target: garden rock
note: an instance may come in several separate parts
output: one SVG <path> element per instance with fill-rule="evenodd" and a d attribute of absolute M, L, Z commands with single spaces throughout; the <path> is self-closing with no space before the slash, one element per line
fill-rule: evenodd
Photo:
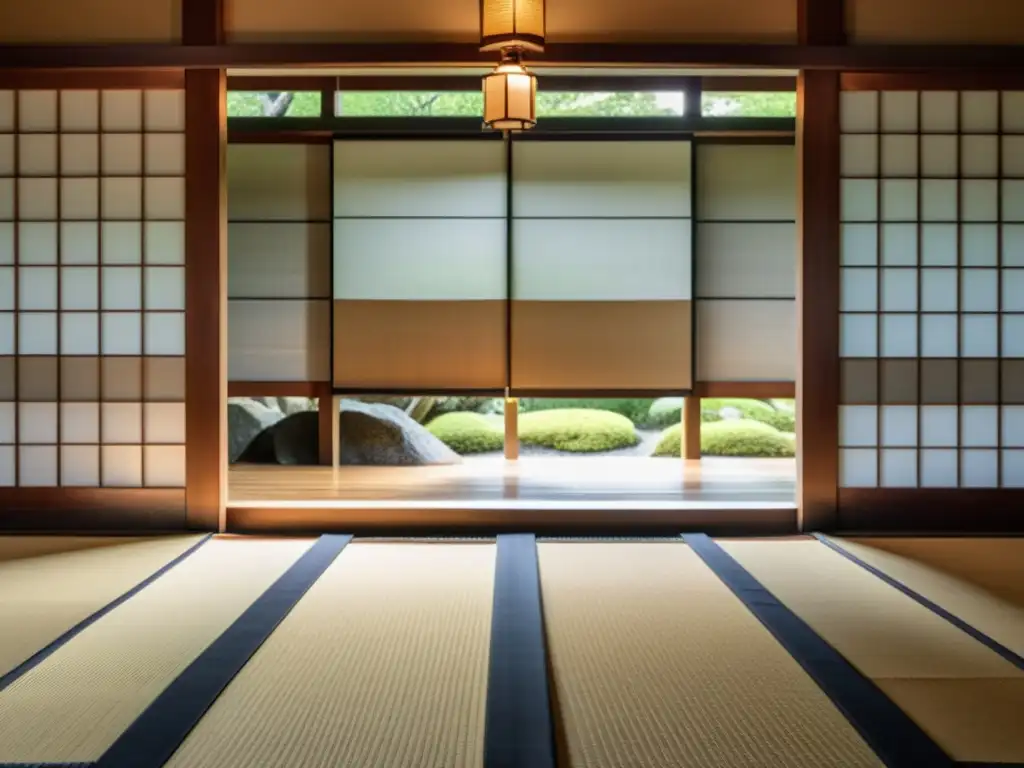
<path fill-rule="evenodd" d="M 339 421 L 342 465 L 406 466 L 452 464 L 459 463 L 462 458 L 400 409 L 386 404 L 342 400 Z M 241 461 L 289 465 L 309 465 L 318 463 L 319 445 L 319 427 L 317 411 L 307 411 L 289 415 L 261 433 L 242 456 Z"/>
<path fill-rule="evenodd" d="M 284 418 L 284 413 L 277 409 L 269 407 L 262 402 L 246 398 L 232 398 L 228 403 L 228 424 L 229 462 L 238 461 L 240 457 L 260 434 Z"/>

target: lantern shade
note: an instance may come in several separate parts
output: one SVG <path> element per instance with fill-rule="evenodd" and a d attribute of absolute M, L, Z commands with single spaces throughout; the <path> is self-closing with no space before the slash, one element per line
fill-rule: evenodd
<path fill-rule="evenodd" d="M 512 49 L 541 52 L 544 48 L 545 32 L 545 0 L 480 0 L 480 9 L 481 31 L 480 37 L 481 51 Z"/>
<path fill-rule="evenodd" d="M 493 72 L 483 78 L 484 114 L 484 124 L 492 129 L 505 131 L 524 130 L 531 128 L 536 124 L 536 77 L 517 61 L 513 59 L 504 59 Z"/>

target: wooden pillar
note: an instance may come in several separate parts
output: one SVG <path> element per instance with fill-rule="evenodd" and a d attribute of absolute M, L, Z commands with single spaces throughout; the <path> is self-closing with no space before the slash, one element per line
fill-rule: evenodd
<path fill-rule="evenodd" d="M 701 412 L 700 399 L 697 395 L 684 398 L 681 416 L 682 424 L 681 455 L 684 460 L 700 460 L 701 456 L 700 438 L 701 422 Z"/>
<path fill-rule="evenodd" d="M 517 398 L 506 398 L 504 408 L 504 454 L 506 459 L 511 460 L 517 460 L 519 456 L 518 413 L 519 411 Z"/>
<path fill-rule="evenodd" d="M 798 77 L 797 142 L 799 169 L 797 303 L 798 357 L 796 384 L 798 467 L 797 500 L 801 530 L 835 530 L 838 520 L 840 363 L 839 358 L 840 230 L 840 175 L 839 72 L 802 71 Z M 800 43 L 806 45 L 842 45 L 844 41 L 842 0 L 799 0 Z"/>
<path fill-rule="evenodd" d="M 333 416 L 330 422 L 330 444 L 331 448 L 330 457 L 330 465 L 334 468 L 339 468 L 341 459 L 340 454 L 341 445 L 340 432 L 340 423 L 341 397 L 332 393 L 330 400 L 330 406 Z"/>
<path fill-rule="evenodd" d="M 185 201 L 186 361 L 186 520 L 189 528 L 205 530 L 224 530 L 226 521 L 227 483 L 227 375 L 226 352 L 227 327 L 226 114 L 226 85 L 225 70 L 187 70 L 185 81 L 185 146 L 186 162 Z M 220 0 L 182 0 L 183 43 L 194 45 L 214 45 L 223 41 L 223 14 Z"/>

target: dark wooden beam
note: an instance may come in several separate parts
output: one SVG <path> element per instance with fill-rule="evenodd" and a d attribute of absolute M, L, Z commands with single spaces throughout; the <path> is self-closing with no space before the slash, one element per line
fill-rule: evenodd
<path fill-rule="evenodd" d="M 68 70 L 35 69 L 31 70 L 0 70 L 0 89 L 8 90 L 29 89 L 57 89 L 72 90 L 76 89 L 133 90 L 175 90 L 183 88 L 185 76 L 183 69 L 148 69 L 135 71 L 94 69 Z"/>
<path fill-rule="evenodd" d="M 838 529 L 844 533 L 902 533 L 918 535 L 943 534 L 1024 533 L 1024 489 L 903 489 L 881 488 L 845 488 L 838 491 L 839 511 Z"/>
<path fill-rule="evenodd" d="M 844 0 L 798 0 L 798 40 L 803 45 L 830 46 L 842 46 L 846 44 Z"/>
<path fill-rule="evenodd" d="M 839 72 L 802 71 L 798 79 L 797 151 L 799 166 L 797 304 L 798 357 L 797 362 L 797 502 L 801 529 L 807 531 L 833 531 L 838 524 L 840 363 L 839 356 L 840 244 L 840 93 Z M 800 44 L 841 46 L 845 41 L 843 0 L 798 0 L 798 34 Z"/>
<path fill-rule="evenodd" d="M 182 34 L 182 42 L 188 46 L 221 46 L 225 41 L 224 0 L 182 0 L 181 4 Z"/>
<path fill-rule="evenodd" d="M 948 71 L 971 70 L 1001 71 L 1024 68 L 1024 46 L 946 45 L 875 46 L 748 44 L 640 44 L 554 43 L 530 59 L 534 65 L 596 65 L 722 67 L 878 72 L 883 71 Z M 167 68 L 327 67 L 425 64 L 490 66 L 494 58 L 479 51 L 475 43 L 404 44 L 400 43 L 254 43 L 250 44 L 194 45 L 153 44 L 52 46 L 26 45 L 0 47 L 0 69 Z"/>
<path fill-rule="evenodd" d="M 227 353 L 227 328 L 226 79 L 224 70 L 188 71 L 185 84 L 185 137 L 186 171 L 185 187 L 186 373 L 186 515 L 189 528 L 223 531 L 226 524 L 227 478 Z M 216 45 L 223 40 L 223 0 L 183 0 L 182 26 L 185 43 Z"/>
<path fill-rule="evenodd" d="M 798 235 L 800 244 L 797 284 L 798 367 L 797 375 L 798 505 L 803 530 L 833 530 L 836 524 L 839 468 L 839 400 L 840 187 L 839 74 L 827 72 L 803 72 L 799 79 L 797 133 L 799 170 Z"/>
<path fill-rule="evenodd" d="M 11 532 L 52 534 L 56 531 L 72 533 L 147 533 L 181 531 L 185 522 L 185 493 L 182 489 L 134 488 L 19 487 L 3 489 L 3 509 L 0 513 L 0 530 L 6 534 Z"/>
<path fill-rule="evenodd" d="M 1024 88 L 1024 68 L 1011 71 L 998 72 L 984 71 L 968 71 L 946 72 L 934 74 L 923 73 L 845 73 L 841 75 L 840 81 L 841 89 L 845 91 L 917 91 L 940 90 L 946 91 L 965 90 L 1018 90 Z"/>

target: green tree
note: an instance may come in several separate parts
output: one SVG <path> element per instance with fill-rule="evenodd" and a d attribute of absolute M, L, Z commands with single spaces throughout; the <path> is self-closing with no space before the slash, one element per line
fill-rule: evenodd
<path fill-rule="evenodd" d="M 478 117 L 483 114 L 482 92 L 351 91 L 338 94 L 336 114 L 357 117 L 409 117 L 413 116 Z M 679 92 L 547 92 L 540 90 L 537 97 L 537 112 L 540 117 L 641 117 L 678 115 L 682 113 L 682 98 Z M 228 115 L 232 117 L 315 117 L 320 115 L 320 92 L 230 92 L 228 96 Z M 702 114 L 709 117 L 793 117 L 796 111 L 796 98 L 793 92 L 746 92 L 742 93 L 707 93 L 703 97 Z"/>
<path fill-rule="evenodd" d="M 702 106 L 702 115 L 708 117 L 796 117 L 796 92 L 759 92 L 725 93 L 710 92 L 704 95 Z"/>

